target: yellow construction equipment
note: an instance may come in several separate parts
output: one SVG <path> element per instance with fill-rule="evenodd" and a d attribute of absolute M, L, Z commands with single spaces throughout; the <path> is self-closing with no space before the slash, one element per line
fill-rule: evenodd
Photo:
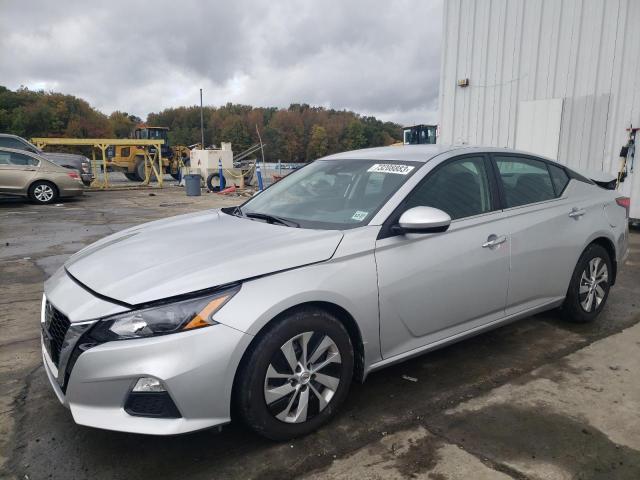
<path fill-rule="evenodd" d="M 166 165 L 162 157 L 162 148 L 165 140 L 161 138 L 153 139 L 120 139 L 98 138 L 91 139 L 71 138 L 32 138 L 31 140 L 38 148 L 43 149 L 49 145 L 82 146 L 92 146 L 92 166 L 95 174 L 102 169 L 104 173 L 104 180 L 94 180 L 92 186 L 103 188 L 109 188 L 109 180 L 108 173 L 112 166 L 108 158 L 107 151 L 111 146 L 118 148 L 126 148 L 140 152 L 142 165 L 141 177 L 143 184 L 148 185 L 153 175 L 158 181 L 158 185 L 162 186 L 164 173 Z M 101 152 L 101 160 L 96 159 L 96 151 Z"/>
<path fill-rule="evenodd" d="M 135 128 L 131 137 L 136 140 L 160 140 L 164 142 L 161 149 L 162 163 L 162 172 L 172 175 L 175 179 L 179 180 L 180 170 L 189 160 L 189 148 L 185 146 L 170 146 L 168 136 L 169 129 L 165 127 L 153 127 L 142 124 Z M 128 145 L 112 144 L 106 151 L 110 169 L 121 171 L 125 174 L 126 178 L 132 181 L 143 181 L 145 172 L 144 151 L 142 144 Z M 153 146 L 148 153 L 155 153 Z"/>

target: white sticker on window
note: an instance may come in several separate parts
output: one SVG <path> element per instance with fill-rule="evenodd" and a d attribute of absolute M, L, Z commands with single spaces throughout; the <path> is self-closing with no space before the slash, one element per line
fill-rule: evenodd
<path fill-rule="evenodd" d="M 361 211 L 357 211 L 353 214 L 352 218 L 353 220 L 360 221 L 364 220 L 367 217 L 368 213 L 369 212 Z"/>
<path fill-rule="evenodd" d="M 412 171 L 416 167 L 406 165 L 398 164 L 375 164 L 368 169 L 368 172 L 390 173 L 395 174 L 406 175 Z"/>

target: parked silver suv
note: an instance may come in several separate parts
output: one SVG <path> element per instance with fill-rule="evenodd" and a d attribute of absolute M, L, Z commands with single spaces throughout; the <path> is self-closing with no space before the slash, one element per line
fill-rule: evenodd
<path fill-rule="evenodd" d="M 230 422 L 232 402 L 239 418 L 264 437 L 285 439 L 309 433 L 330 419 L 344 399 L 353 380 L 362 381 L 372 371 L 541 311 L 562 306 L 569 321 L 590 322 L 601 313 L 628 249 L 628 199 L 550 160 L 507 149 L 417 145 L 352 151 L 319 159 L 288 176 L 240 206 L 199 212 L 137 226 L 105 238 L 75 254 L 45 285 L 41 317 L 44 367 L 59 400 L 70 409 L 76 423 L 107 429 L 150 434 L 177 434 Z"/>
<path fill-rule="evenodd" d="M 24 138 L 14 135 L 0 133 L 0 147 L 22 150 L 39 155 L 56 164 L 66 168 L 77 170 L 84 185 L 89 186 L 94 178 L 90 160 L 83 155 L 66 153 L 59 153 L 47 152 L 39 149 Z"/>

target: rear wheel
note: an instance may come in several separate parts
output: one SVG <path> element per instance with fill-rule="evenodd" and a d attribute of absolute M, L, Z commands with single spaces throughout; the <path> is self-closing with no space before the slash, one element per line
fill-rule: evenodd
<path fill-rule="evenodd" d="M 331 314 L 317 308 L 302 308 L 287 315 L 271 327 L 258 341 L 245 360 L 235 388 L 235 393 L 238 410 L 245 423 L 261 435 L 274 440 L 284 440 L 308 434 L 329 420 L 347 395 L 353 375 L 353 350 L 349 336 L 343 324 Z"/>
<path fill-rule="evenodd" d="M 28 193 L 30 200 L 35 203 L 42 204 L 46 204 L 54 202 L 58 197 L 59 193 L 57 187 L 53 183 L 45 181 L 35 181 L 30 187 Z"/>
<path fill-rule="evenodd" d="M 583 323 L 595 320 L 605 306 L 610 290 L 610 282 L 612 271 L 612 263 L 608 251 L 599 244 L 591 244 L 582 254 L 574 271 L 570 286 L 563 306 L 567 319 L 574 322 Z"/>

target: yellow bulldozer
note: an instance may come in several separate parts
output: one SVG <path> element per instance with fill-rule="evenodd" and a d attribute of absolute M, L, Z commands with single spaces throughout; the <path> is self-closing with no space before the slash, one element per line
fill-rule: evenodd
<path fill-rule="evenodd" d="M 134 129 L 132 138 L 137 139 L 153 140 L 162 139 L 164 143 L 161 148 L 161 154 L 164 172 L 171 175 L 174 179 L 178 180 L 180 175 L 180 168 L 189 162 L 189 148 L 185 146 L 170 146 L 168 136 L 169 129 L 164 127 L 140 125 Z M 145 180 L 144 148 L 132 146 L 112 146 L 107 147 L 107 163 L 110 170 L 122 171 L 128 180 L 139 182 Z M 155 155 L 155 147 L 150 147 L 150 154 Z M 153 173 L 150 180 L 155 181 Z"/>

